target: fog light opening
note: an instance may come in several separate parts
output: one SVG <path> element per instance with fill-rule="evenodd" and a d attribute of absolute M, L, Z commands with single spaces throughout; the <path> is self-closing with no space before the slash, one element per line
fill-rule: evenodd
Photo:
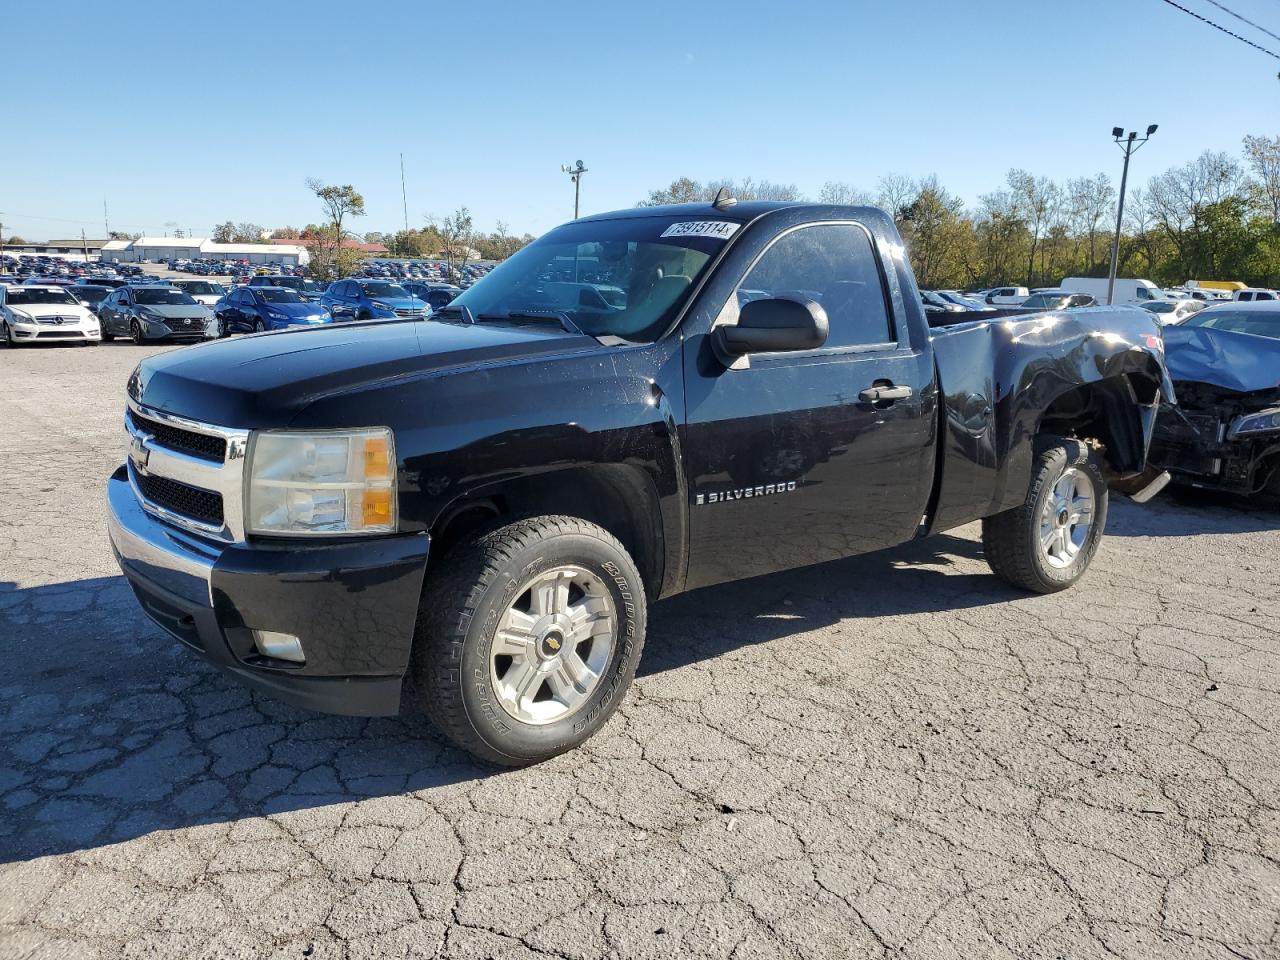
<path fill-rule="evenodd" d="M 305 659 L 300 639 L 293 635 L 280 632 L 264 630 L 253 630 L 253 636 L 255 644 L 260 653 L 265 656 L 297 663 L 304 663 Z"/>

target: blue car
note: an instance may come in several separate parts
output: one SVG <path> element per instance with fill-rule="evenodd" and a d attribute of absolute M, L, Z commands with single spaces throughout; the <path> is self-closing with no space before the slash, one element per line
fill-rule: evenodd
<path fill-rule="evenodd" d="M 410 318 L 425 318 L 428 313 L 427 303 L 413 296 L 398 284 L 386 280 L 362 278 L 337 281 L 329 286 L 321 299 L 321 304 L 331 312 L 335 320 L 356 320 Z"/>
<path fill-rule="evenodd" d="M 294 290 L 285 288 L 240 286 L 233 289 L 216 303 L 214 310 L 220 334 L 224 336 L 234 332 L 259 332 L 332 323 L 334 318 L 323 306 L 307 300 Z"/>

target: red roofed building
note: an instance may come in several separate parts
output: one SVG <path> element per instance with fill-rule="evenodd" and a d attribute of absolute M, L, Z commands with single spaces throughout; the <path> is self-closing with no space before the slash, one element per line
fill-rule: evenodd
<path fill-rule="evenodd" d="M 343 249 L 358 250 L 369 255 L 380 256 L 389 253 L 389 249 L 385 245 L 377 243 L 366 243 L 357 241 L 347 237 L 342 243 Z M 270 241 L 274 244 L 289 245 L 299 244 L 309 245 L 317 242 L 315 236 L 305 235 L 298 239 L 274 238 Z"/>

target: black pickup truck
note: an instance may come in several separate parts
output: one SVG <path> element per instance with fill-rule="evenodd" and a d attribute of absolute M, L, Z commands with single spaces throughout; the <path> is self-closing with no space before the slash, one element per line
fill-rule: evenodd
<path fill-rule="evenodd" d="M 501 764 L 534 762 L 578 745 L 606 722 L 631 682 L 645 637 L 647 604 L 688 589 L 883 548 L 982 519 L 985 556 L 996 574 L 1020 588 L 1044 592 L 1067 588 L 1084 574 L 1103 534 L 1110 486 L 1141 499 L 1153 491 L 1145 460 L 1160 399 L 1172 399 L 1155 317 L 1135 308 L 1079 310 L 930 329 L 894 223 L 873 208 L 722 201 L 589 216 L 557 228 L 506 261 L 434 317 L 262 334 L 156 355 L 141 363 L 127 385 L 128 460 L 109 479 L 110 537 L 121 566 L 147 613 L 182 642 L 255 689 L 308 708 L 357 715 L 396 714 L 407 676 L 436 724 L 460 746 Z"/>

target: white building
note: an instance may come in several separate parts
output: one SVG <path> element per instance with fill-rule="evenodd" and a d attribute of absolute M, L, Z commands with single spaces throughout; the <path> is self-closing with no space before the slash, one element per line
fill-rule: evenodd
<path fill-rule="evenodd" d="M 101 260 L 109 262 L 159 262 L 177 259 L 193 259 L 197 258 L 236 261 L 245 260 L 252 264 L 278 263 L 284 266 L 305 266 L 309 261 L 308 251 L 300 245 L 266 243 L 224 244 L 201 238 L 144 238 L 132 241 L 110 241 L 101 249 Z"/>

